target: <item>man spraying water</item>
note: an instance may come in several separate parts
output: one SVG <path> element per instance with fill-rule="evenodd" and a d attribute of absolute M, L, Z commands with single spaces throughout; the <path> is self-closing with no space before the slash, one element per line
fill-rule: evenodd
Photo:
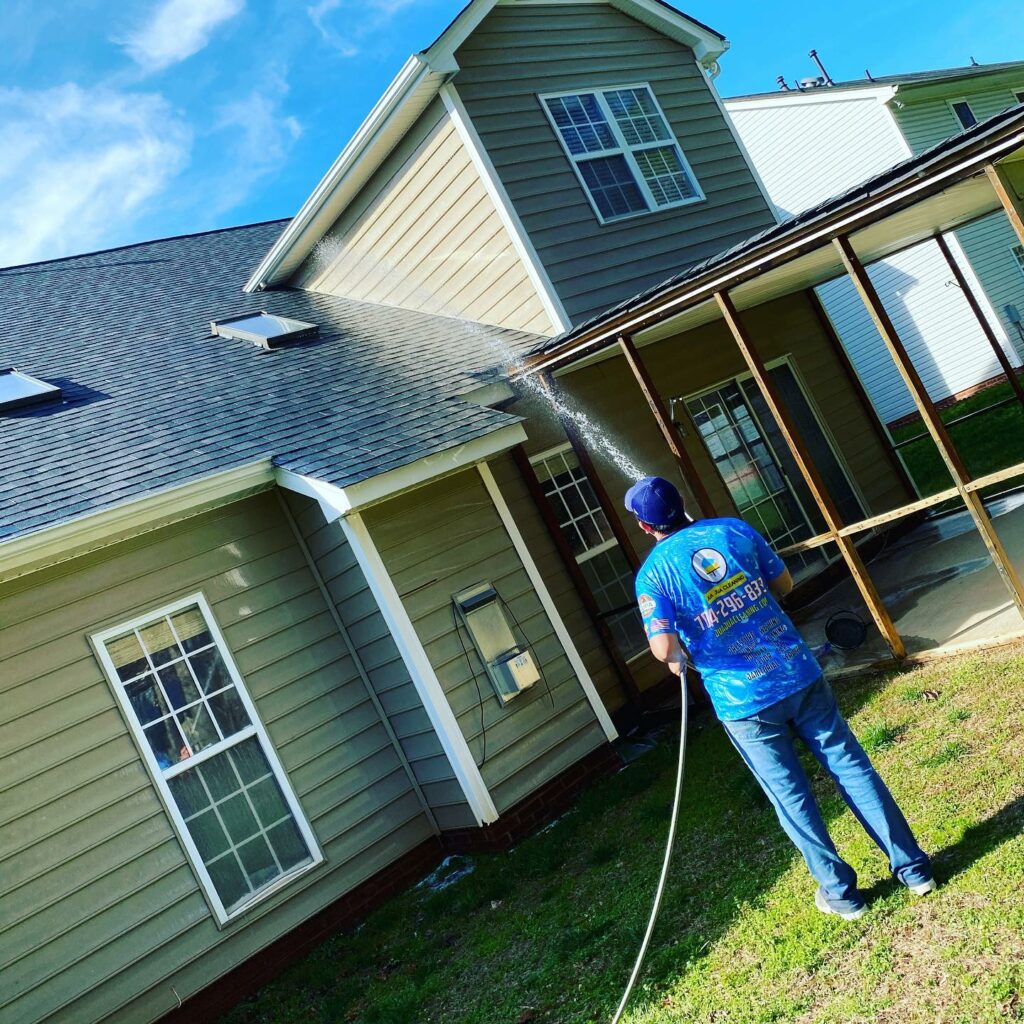
<path fill-rule="evenodd" d="M 739 519 L 688 520 L 678 489 L 660 477 L 645 477 L 627 491 L 625 505 L 657 543 L 636 576 L 636 594 L 652 654 L 682 678 L 689 653 L 729 737 L 774 806 L 782 826 L 800 852 L 819 887 L 814 897 L 817 909 L 852 921 L 867 912 L 854 870 L 837 854 L 796 753 L 795 738 L 799 737 L 832 776 L 853 813 L 888 858 L 893 875 L 918 896 L 935 890 L 929 859 L 917 843 L 902 812 L 843 717 L 820 666 L 777 601 L 793 588 L 790 573 L 760 533 Z"/>

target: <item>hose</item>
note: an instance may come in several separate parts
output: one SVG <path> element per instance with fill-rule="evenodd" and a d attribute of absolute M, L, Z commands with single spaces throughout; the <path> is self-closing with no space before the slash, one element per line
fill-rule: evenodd
<path fill-rule="evenodd" d="M 668 875 L 668 871 L 675 838 L 684 772 L 688 717 L 688 694 L 684 684 L 681 695 L 681 718 L 679 750 L 674 799 L 663 864 L 647 928 L 632 972 L 611 1024 L 618 1024 L 629 1000 L 643 964 L 658 916 Z"/>

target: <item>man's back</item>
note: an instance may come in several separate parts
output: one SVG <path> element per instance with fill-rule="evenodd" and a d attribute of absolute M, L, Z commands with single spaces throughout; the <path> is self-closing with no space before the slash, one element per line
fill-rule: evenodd
<path fill-rule="evenodd" d="M 678 632 L 703 679 L 720 719 L 744 718 L 814 682 L 822 673 L 816 661 L 771 592 L 768 583 L 783 573 L 786 567 L 755 529 L 739 519 L 708 519 L 692 524 L 659 541 L 637 575 L 636 592 L 648 637 L 665 632 Z"/>

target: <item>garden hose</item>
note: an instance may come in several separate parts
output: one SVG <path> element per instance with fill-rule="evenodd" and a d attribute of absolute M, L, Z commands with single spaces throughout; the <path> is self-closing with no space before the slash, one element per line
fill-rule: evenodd
<path fill-rule="evenodd" d="M 681 695 L 681 719 L 678 760 L 674 800 L 662 868 L 647 928 L 632 972 L 618 1007 L 610 1024 L 618 1024 L 622 1016 L 642 967 L 657 919 L 667 879 L 669 866 L 675 838 L 684 772 L 688 716 L 688 694 L 683 684 Z"/>

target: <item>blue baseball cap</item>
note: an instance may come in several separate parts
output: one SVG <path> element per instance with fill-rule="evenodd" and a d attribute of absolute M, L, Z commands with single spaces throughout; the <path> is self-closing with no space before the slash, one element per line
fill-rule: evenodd
<path fill-rule="evenodd" d="M 672 526 L 681 525 L 686 519 L 683 500 L 677 488 L 670 482 L 664 478 L 653 476 L 642 478 L 629 488 L 625 496 L 625 507 L 639 520 L 653 526 Z"/>

